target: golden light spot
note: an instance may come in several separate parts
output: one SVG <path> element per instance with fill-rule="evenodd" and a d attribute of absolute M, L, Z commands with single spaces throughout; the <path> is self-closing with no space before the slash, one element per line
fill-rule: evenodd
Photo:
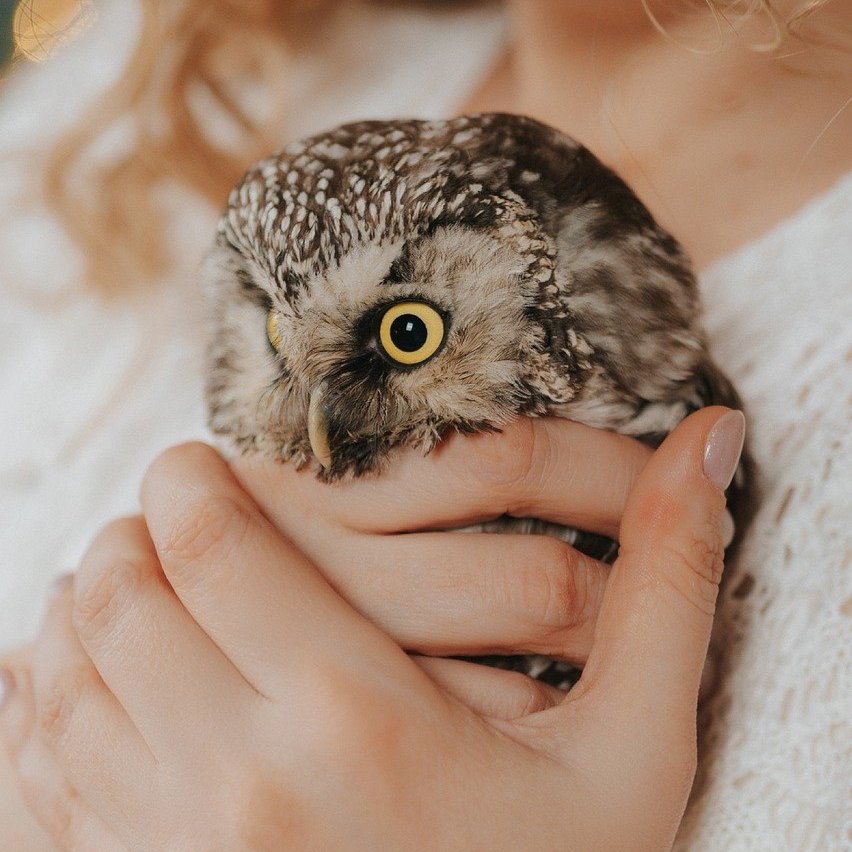
<path fill-rule="evenodd" d="M 13 35 L 17 52 L 30 60 L 41 62 L 48 58 L 59 46 L 73 40 L 96 20 L 97 14 L 93 0 L 21 0 L 15 11 L 13 21 Z"/>

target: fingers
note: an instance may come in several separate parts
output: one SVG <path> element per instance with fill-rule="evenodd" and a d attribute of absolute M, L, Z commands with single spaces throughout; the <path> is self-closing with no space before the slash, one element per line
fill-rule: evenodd
<path fill-rule="evenodd" d="M 234 462 L 236 472 L 258 501 L 264 493 L 271 495 L 266 508 L 273 523 L 293 508 L 283 496 L 292 491 L 297 481 L 302 503 L 299 510 L 312 518 L 323 514 L 352 529 L 381 533 L 462 526 L 507 514 L 520 517 L 536 517 L 615 538 L 628 491 L 650 456 L 651 450 L 635 440 L 564 420 L 521 418 L 498 434 L 452 435 L 425 459 L 413 450 L 400 451 L 381 477 L 365 477 L 330 487 L 316 481 L 308 471 L 297 472 L 287 465 L 272 466 L 260 459 L 248 457 Z"/>
<path fill-rule="evenodd" d="M 465 661 L 432 657 L 415 656 L 411 657 L 426 673 L 439 686 L 479 715 L 494 719 L 513 720 L 555 706 L 564 698 L 565 692 L 530 678 L 518 672 L 505 671 Z"/>
<path fill-rule="evenodd" d="M 319 565 L 335 588 L 360 612 L 392 636 L 403 648 L 437 656 L 496 653 L 539 653 L 581 664 L 587 658 L 609 567 L 586 556 L 553 537 L 478 533 L 424 533 L 394 536 L 354 535 L 346 530 L 318 536 L 316 527 L 295 529 L 296 543 Z"/>
<path fill-rule="evenodd" d="M 93 849 L 102 852 L 121 852 L 126 849 L 107 828 L 86 806 L 76 791 L 69 783 L 52 755 L 41 742 L 31 738 L 20 751 L 16 766 L 19 784 L 24 801 L 38 822 L 60 850 L 64 852 L 88 852 Z"/>
<path fill-rule="evenodd" d="M 217 707 L 217 719 L 228 718 L 235 724 L 244 714 L 245 703 L 257 698 L 257 694 L 181 605 L 163 575 L 144 522 L 139 518 L 126 518 L 110 523 L 96 538 L 83 559 L 74 584 L 73 623 L 80 641 L 106 684 L 122 704 L 151 749 L 158 755 L 211 735 L 211 718 L 197 715 L 196 707 Z"/>
<path fill-rule="evenodd" d="M 0 741 L 0 824 L 3 828 L 1 833 L 6 848 L 10 850 L 27 850 L 27 852 L 56 852 L 56 847 L 35 818 L 25 801 L 17 775 L 17 767 L 12 765 L 11 758 Z"/>
<path fill-rule="evenodd" d="M 0 728 L 5 748 L 13 762 L 17 761 L 18 754 L 31 735 L 35 716 L 35 703 L 30 671 L 23 668 L 15 670 L 4 667 L 0 672 L 0 686 L 2 690 L 0 709 Z"/>
<path fill-rule="evenodd" d="M 73 601 L 71 583 L 67 582 L 62 591 L 54 595 L 49 606 L 33 659 L 32 678 L 35 717 L 33 735 L 50 753 L 77 790 L 86 794 L 87 799 L 101 811 L 124 812 L 136 807 L 143 798 L 143 787 L 138 780 L 152 776 L 155 761 L 124 709 L 106 687 L 83 648 L 71 623 Z"/>
<path fill-rule="evenodd" d="M 35 699 L 31 678 L 26 669 L 19 669 L 15 672 L 7 671 L 4 676 L 7 691 L 0 716 L 0 726 L 9 761 L 24 803 L 34 818 L 58 849 L 79 852 L 97 849 L 109 852 L 123 848 L 100 821 L 85 807 L 76 790 L 68 780 L 53 754 L 39 738 L 36 720 Z"/>
<path fill-rule="evenodd" d="M 620 556 L 616 561 L 598 619 L 595 643 L 576 698 L 585 694 L 618 709 L 623 727 L 635 737 L 656 738 L 660 744 L 670 742 L 670 732 L 677 729 L 694 742 L 695 709 L 702 670 L 706 656 L 723 562 L 724 491 L 736 467 L 743 441 L 744 421 L 742 414 L 715 407 L 692 414 L 667 438 L 641 475 L 629 499 L 622 524 Z"/>
<path fill-rule="evenodd" d="M 166 577 L 186 609 L 250 682 L 268 696 L 289 689 L 290 678 L 283 673 L 297 671 L 299 677 L 312 670 L 318 657 L 359 659 L 378 643 L 386 650 L 391 641 L 350 608 L 305 558 L 274 529 L 237 483 L 225 462 L 212 448 L 201 444 L 188 444 L 165 452 L 149 469 L 143 482 L 142 501 L 148 526 Z"/>

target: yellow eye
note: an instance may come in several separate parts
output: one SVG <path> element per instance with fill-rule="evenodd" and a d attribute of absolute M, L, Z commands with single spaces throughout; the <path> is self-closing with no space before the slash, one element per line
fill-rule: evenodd
<path fill-rule="evenodd" d="M 430 305 L 420 302 L 402 302 L 393 305 L 386 310 L 380 320 L 378 337 L 381 348 L 390 360 L 403 366 L 413 366 L 423 363 L 434 355 L 442 345 L 445 335 L 445 323 L 440 314 Z"/>
<path fill-rule="evenodd" d="M 274 348 L 276 352 L 280 351 L 282 344 L 282 340 L 278 325 L 279 313 L 272 307 L 267 314 L 266 325 L 266 332 L 270 345 Z"/>

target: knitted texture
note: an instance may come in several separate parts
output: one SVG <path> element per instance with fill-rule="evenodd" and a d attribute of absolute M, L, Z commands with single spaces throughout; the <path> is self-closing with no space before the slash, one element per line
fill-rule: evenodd
<path fill-rule="evenodd" d="M 676 850 L 840 850 L 849 842 L 852 684 L 849 655 L 852 644 L 852 580 L 848 569 L 852 550 L 852 245 L 852 175 L 848 177 L 762 239 L 713 266 L 702 278 L 708 325 L 715 355 L 741 390 L 749 415 L 750 440 L 760 474 L 761 499 L 757 515 L 729 575 L 718 605 L 714 642 L 721 659 L 720 687 L 701 709 L 699 770 Z"/>

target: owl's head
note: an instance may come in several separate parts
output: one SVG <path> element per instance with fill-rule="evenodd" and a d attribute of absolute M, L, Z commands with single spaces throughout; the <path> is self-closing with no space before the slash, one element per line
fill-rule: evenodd
<path fill-rule="evenodd" d="M 523 261 L 493 234 L 451 224 L 408 242 L 396 240 L 361 244 L 290 293 L 275 287 L 229 248 L 218 248 L 210 257 L 216 291 L 216 322 L 208 393 L 213 431 L 270 455 L 304 461 L 312 452 L 331 477 L 374 468 L 395 444 L 416 444 L 429 450 L 447 430 L 475 431 L 502 425 L 529 404 L 531 393 L 526 381 L 530 357 L 541 342 L 541 332 L 530 313 L 538 292 L 522 279 Z"/>
<path fill-rule="evenodd" d="M 293 144 L 252 168 L 232 193 L 205 268 L 211 332 L 206 391 L 212 429 L 237 449 L 252 449 L 301 464 L 315 457 L 329 479 L 377 468 L 393 447 L 406 443 L 428 450 L 450 429 L 465 432 L 497 428 L 521 412 L 543 413 L 549 405 L 570 400 L 583 370 L 584 345 L 566 330 L 565 310 L 554 275 L 556 248 L 527 201 L 511 187 L 520 180 L 532 185 L 539 177 L 535 173 L 512 174 L 516 162 L 501 147 L 503 138 L 491 116 L 436 122 L 364 122 Z M 571 141 L 561 136 L 549 157 L 572 155 Z"/>

